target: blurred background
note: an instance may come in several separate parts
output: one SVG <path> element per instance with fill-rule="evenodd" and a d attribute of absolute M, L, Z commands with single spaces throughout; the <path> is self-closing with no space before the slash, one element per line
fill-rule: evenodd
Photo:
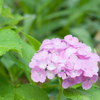
<path fill-rule="evenodd" d="M 32 36 L 41 42 L 45 39 L 47 38 L 51 39 L 52 38 L 57 38 L 55 37 L 63 38 L 65 35 L 70 34 L 79 38 L 80 40 L 93 48 L 94 47 L 96 48 L 99 54 L 100 54 L 99 50 L 100 44 L 99 45 L 100 41 L 100 0 L 4 0 L 4 6 L 5 8 L 10 7 L 11 11 L 11 12 L 13 15 L 13 17 L 9 19 L 15 20 L 19 20 L 17 22 L 17 27 L 20 27 L 21 30 L 22 28 L 24 32 Z M 13 28 L 16 22 L 14 24 L 12 20 L 12 23 L 6 23 L 7 24 L 11 26 L 13 25 L 12 29 Z M 2 18 L 0 18 L 0 21 L 2 21 Z M 21 37 L 24 39 L 25 39 L 25 37 Z M 5 23 L 3 24 L 4 26 L 5 24 Z M 20 15 L 22 16 L 19 16 Z M 24 18 L 21 18 L 22 17 Z M 18 22 L 19 21 L 21 22 Z"/>
<path fill-rule="evenodd" d="M 8 16 L 5 16 L 4 12 L 1 17 L 0 15 L 0 27 L 3 28 L 3 27 L 8 28 L 15 30 L 17 29 L 17 31 L 23 40 L 26 40 L 26 37 L 19 33 L 21 29 L 25 33 L 32 36 L 41 42 L 45 39 L 59 38 L 62 38 L 67 35 L 70 34 L 79 38 L 79 40 L 94 48 L 96 49 L 98 54 L 100 55 L 100 0 L 4 0 L 4 2 L 3 7 L 8 9 Z M 10 13 L 11 11 L 11 15 Z"/>

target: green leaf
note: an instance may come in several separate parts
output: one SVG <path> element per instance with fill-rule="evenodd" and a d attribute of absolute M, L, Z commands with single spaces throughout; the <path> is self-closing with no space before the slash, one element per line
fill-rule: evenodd
<path fill-rule="evenodd" d="M 13 100 L 49 100 L 49 98 L 45 91 L 38 87 L 38 86 L 31 84 L 27 84 L 23 85 L 21 87 L 17 88 L 16 87 L 15 94 L 15 99 Z"/>
<path fill-rule="evenodd" d="M 5 29 L 16 29 L 18 27 L 14 26 L 4 26 L 0 28 L 0 30 Z"/>
<path fill-rule="evenodd" d="M 13 17 L 15 18 L 4 17 L 0 16 L 0 26 L 7 25 L 15 25 L 20 21 L 24 19 L 25 18 L 18 14 L 13 14 Z"/>
<path fill-rule="evenodd" d="M 88 2 L 90 1 L 88 0 L 83 0 L 85 1 L 81 0 L 79 2 L 79 6 L 86 4 Z"/>
<path fill-rule="evenodd" d="M 35 52 L 34 48 L 32 48 L 34 47 L 29 44 L 23 41 L 22 42 L 22 48 L 23 46 L 22 51 L 22 58 L 19 54 L 18 58 L 20 58 L 18 60 L 24 64 L 24 65 L 28 67 L 31 60 Z M 27 48 L 27 49 L 26 50 L 26 48 Z"/>
<path fill-rule="evenodd" d="M 17 59 L 11 54 L 10 53 L 6 53 L 4 56 L 4 57 L 9 59 L 16 63 L 19 67 L 28 72 L 30 72 L 30 68 L 23 63 Z"/>
<path fill-rule="evenodd" d="M 20 3 L 21 7 L 25 13 L 33 13 L 37 6 L 37 1 L 33 0 L 20 0 Z"/>
<path fill-rule="evenodd" d="M 17 33 L 18 33 L 25 29 L 25 27 L 21 26 L 23 27 L 15 27 L 16 28 L 13 27 L 11 28 L 14 28 L 14 31 Z"/>
<path fill-rule="evenodd" d="M 4 54 L 8 51 L 14 49 L 12 50 L 16 50 L 21 54 L 22 53 L 21 49 L 22 47 L 20 38 L 17 33 L 9 29 L 2 29 L 4 30 L 0 30 L 0 56 Z"/>
<path fill-rule="evenodd" d="M 8 7 L 9 5 L 9 7 L 13 8 L 13 11 L 17 9 L 16 8 L 14 0 L 4 0 L 4 6 Z"/>
<path fill-rule="evenodd" d="M 47 0 L 49 1 L 45 1 L 39 8 L 37 13 L 42 13 L 45 8 L 46 10 L 47 5 L 48 7 L 50 3 L 51 4 L 53 0 Z"/>
<path fill-rule="evenodd" d="M 52 92 L 56 90 L 58 90 L 59 85 L 51 85 L 44 83 L 43 83 L 41 88 L 46 91 L 46 92 L 50 94 Z M 53 95 L 55 95 L 54 93 Z"/>
<path fill-rule="evenodd" d="M 23 71 L 21 68 L 15 65 L 9 68 L 9 72 L 11 80 L 13 83 L 19 80 L 17 79 L 22 75 Z"/>
<path fill-rule="evenodd" d="M 65 94 L 61 93 L 61 97 L 60 100 L 70 100 L 72 99 L 67 99 L 66 96 L 63 95 Z M 59 91 L 57 95 L 54 95 L 54 96 L 53 100 L 58 100 L 58 97 Z"/>
<path fill-rule="evenodd" d="M 3 0 L 0 0 L 0 15 L 1 13 L 3 4 Z"/>
<path fill-rule="evenodd" d="M 90 1 L 85 4 L 79 7 L 78 7 L 74 10 L 73 11 L 70 15 L 68 19 L 69 23 L 68 21 L 68 25 L 67 23 L 65 29 L 69 24 L 73 23 L 73 21 L 77 20 L 80 16 L 84 15 L 87 11 L 92 11 L 96 9 L 94 9 L 98 3 L 99 5 L 100 3 L 100 1 L 99 0 L 93 1 L 95 0 L 90 0 L 92 1 L 88 0 Z M 79 9 L 80 9 L 80 10 L 79 11 Z"/>
<path fill-rule="evenodd" d="M 67 17 L 68 23 L 65 24 L 67 25 L 63 28 L 63 32 L 65 28 L 66 30 L 69 26 L 70 25 L 74 23 L 74 21 L 78 20 L 79 17 L 85 14 L 89 11 L 97 11 L 95 9 L 98 4 L 100 4 L 100 1 L 99 0 L 93 1 L 95 0 L 89 0 L 89 2 L 81 6 L 72 8 L 73 9 L 68 9 L 69 11 L 67 12 L 65 9 L 65 13 L 63 13 L 63 9 L 61 12 L 61 15 L 64 15 L 65 14 L 66 16 L 66 12 L 68 13 L 70 14 L 68 18 Z M 56 14 L 55 14 L 52 16 L 56 17 Z M 51 17 L 52 15 L 49 17 L 53 18 Z M 57 14 L 59 15 L 58 12 Z M 79 9 L 80 9 L 80 10 L 79 11 Z M 59 17 L 59 16 L 58 15 L 58 17 Z M 48 17 L 47 16 L 47 18 L 48 18 Z"/>
<path fill-rule="evenodd" d="M 10 70 L 8 69 L 16 63 L 11 60 L 4 57 L 2 57 L 1 60 L 2 64 L 4 65 L 7 70 Z"/>
<path fill-rule="evenodd" d="M 0 63 L 0 75 L 8 79 L 9 76 L 8 75 L 5 69 L 5 68 L 1 62 Z"/>
<path fill-rule="evenodd" d="M 82 2 L 86 1 L 84 2 L 87 2 L 87 3 L 81 6 L 73 7 L 75 8 L 61 10 L 57 12 L 52 13 L 44 17 L 44 20 L 52 19 L 57 17 L 61 17 L 71 14 L 70 18 L 71 17 L 73 17 L 68 19 L 73 19 L 74 21 L 74 16 L 79 17 L 81 12 L 82 13 L 83 13 L 90 10 L 91 11 L 95 10 L 93 9 L 97 7 L 95 6 L 100 3 L 100 1 L 99 0 L 93 1 L 95 0 L 92 0 L 88 2 L 89 1 L 87 0 L 83 0 L 85 1 L 81 0 Z M 63 3 L 65 2 L 61 2 Z M 72 2 L 73 2 L 73 1 L 72 0 Z M 79 0 L 79 2 L 80 2 L 80 1 Z M 68 2 L 67 3 L 68 5 Z M 64 5 L 65 4 L 63 4 L 63 5 Z M 71 5 L 72 5 L 72 4 L 71 3 Z M 80 10 L 79 11 L 79 9 L 80 9 Z M 77 14 L 77 15 L 76 16 L 76 14 Z M 79 14 L 79 15 L 78 16 L 78 14 Z"/>
<path fill-rule="evenodd" d="M 13 18 L 13 14 L 12 16 L 10 8 L 3 8 L 1 14 L 3 17 L 9 17 Z"/>
<path fill-rule="evenodd" d="M 24 17 L 26 18 L 23 22 L 24 28 L 25 26 L 24 32 L 28 34 L 30 31 L 32 24 L 35 20 L 36 18 L 36 14 L 25 14 Z M 33 30 L 33 27 L 32 28 Z"/>
<path fill-rule="evenodd" d="M 74 10 L 76 9 L 71 9 L 67 10 L 69 9 L 65 10 L 67 9 L 59 11 L 58 12 L 52 13 L 51 14 L 44 17 L 44 20 L 54 19 L 53 18 L 65 16 L 69 14 Z"/>
<path fill-rule="evenodd" d="M 54 31 L 64 26 L 65 24 L 66 26 L 67 21 L 68 23 L 67 19 L 58 19 L 47 23 L 40 28 L 36 30 L 33 31 L 33 36 L 37 36 L 41 37 L 46 34 L 51 33 L 49 32 Z"/>
<path fill-rule="evenodd" d="M 64 91 L 63 92 L 66 97 L 71 99 L 74 100 L 91 100 L 91 96 L 88 94 L 77 89 L 69 88 L 68 89 L 64 89 Z"/>
<path fill-rule="evenodd" d="M 30 62 L 35 52 L 34 48 L 32 47 L 34 46 L 32 46 L 26 42 L 22 41 L 22 56 L 24 57 L 20 57 L 26 59 Z M 26 48 L 27 48 L 27 49 L 26 50 Z"/>
<path fill-rule="evenodd" d="M 34 48 L 35 51 L 38 51 L 40 46 L 41 46 L 41 43 L 31 36 L 28 35 L 22 32 L 27 38 Z"/>
<path fill-rule="evenodd" d="M 4 100 L 5 99 L 0 96 L 0 100 Z"/>
<path fill-rule="evenodd" d="M 29 63 L 31 60 L 35 52 L 33 47 L 27 43 L 23 41 L 21 41 L 22 43 L 22 56 L 21 56 L 17 54 L 17 58 L 19 59 L 17 59 L 12 55 L 10 53 L 6 53 L 2 59 L 1 58 L 2 63 L 7 67 L 8 70 L 12 65 L 13 67 L 14 63 L 16 64 L 21 68 L 26 71 L 30 73 Z M 26 48 L 27 48 L 27 49 L 26 50 Z M 6 61 L 6 62 L 5 63 L 5 61 Z"/>
<path fill-rule="evenodd" d="M 14 88 L 11 84 L 7 83 L 7 84 L 0 85 L 0 97 L 3 99 L 0 99 L 1 100 L 14 100 Z M 0 79 L 0 81 L 1 81 L 1 80 Z"/>
<path fill-rule="evenodd" d="M 78 89 L 77 88 L 81 86 L 82 86 L 82 82 L 80 83 L 72 86 L 72 88 Z"/>
<path fill-rule="evenodd" d="M 35 52 L 35 51 L 32 45 L 31 45 L 26 42 L 22 41 L 22 57 L 19 55 L 18 57 L 20 62 L 22 62 L 25 66 L 29 67 L 29 65 L 30 62 Z M 27 77 L 29 81 L 33 83 L 33 79 L 32 81 L 31 76 L 30 74 L 32 73 L 28 72 L 30 73 L 26 72 L 25 72 Z M 27 48 L 27 49 L 26 50 L 26 48 Z M 20 65 L 19 64 L 19 66 L 20 66 Z M 29 68 L 29 69 L 30 69 L 31 68 Z M 24 68 L 24 70 L 25 70 L 25 69 Z"/>
<path fill-rule="evenodd" d="M 52 1 L 49 5 L 48 8 L 48 14 L 53 12 L 56 11 L 59 6 L 63 1 L 64 0 L 55 0 L 55 2 Z"/>
<path fill-rule="evenodd" d="M 78 37 L 81 41 L 85 43 L 89 46 L 93 47 L 92 39 L 90 35 L 87 30 L 86 30 L 82 28 L 74 28 L 70 29 L 70 31 L 73 35 Z"/>
<path fill-rule="evenodd" d="M 8 83 L 8 80 L 1 76 L 0 77 L 0 86 Z"/>
<path fill-rule="evenodd" d="M 92 100 L 100 100 L 100 89 L 97 87 L 92 86 L 89 90 L 83 90 L 82 87 L 78 88 L 79 89 L 84 92 L 89 94 L 90 96 L 91 94 Z"/>

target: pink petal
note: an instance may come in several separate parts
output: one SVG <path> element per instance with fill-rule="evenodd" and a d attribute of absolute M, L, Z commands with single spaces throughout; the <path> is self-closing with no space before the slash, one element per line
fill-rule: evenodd
<path fill-rule="evenodd" d="M 98 75 L 94 75 L 94 76 L 90 78 L 93 84 L 94 83 L 98 80 Z"/>
<path fill-rule="evenodd" d="M 79 76 L 75 78 L 75 79 L 77 83 L 78 84 L 82 82 L 82 76 Z"/>
<path fill-rule="evenodd" d="M 54 53 L 51 55 L 51 61 L 54 61 L 52 62 L 58 63 L 60 58 L 60 56 L 59 56 Z"/>
<path fill-rule="evenodd" d="M 29 63 L 29 67 L 32 68 L 34 68 L 36 64 L 36 61 L 33 61 Z"/>
<path fill-rule="evenodd" d="M 68 80 L 65 79 L 62 83 L 62 87 L 65 89 L 69 87 L 69 83 Z"/>
<path fill-rule="evenodd" d="M 70 73 L 67 74 L 69 75 L 73 78 L 77 77 L 75 76 L 80 76 L 81 75 L 83 71 L 81 70 L 71 70 Z"/>
<path fill-rule="evenodd" d="M 70 46 L 67 50 L 66 48 L 65 55 L 69 56 L 75 53 L 76 53 L 76 49 L 75 49 L 71 47 Z"/>
<path fill-rule="evenodd" d="M 65 36 L 64 40 L 68 43 L 72 45 L 77 45 L 78 43 L 78 38 L 74 37 L 71 36 L 73 35 L 68 35 L 66 36 Z"/>
<path fill-rule="evenodd" d="M 74 69 L 78 70 L 82 68 L 81 64 L 81 60 L 79 59 L 78 59 L 75 64 L 74 67 Z"/>
<path fill-rule="evenodd" d="M 39 82 L 39 74 L 38 73 L 34 71 L 34 72 L 31 73 L 31 77 L 34 82 Z"/>
<path fill-rule="evenodd" d="M 52 71 L 47 71 L 47 75 L 48 79 L 53 79 L 55 76 L 54 72 Z"/>
<path fill-rule="evenodd" d="M 48 70 L 52 70 L 56 69 L 56 65 L 53 63 L 49 63 L 51 64 L 48 64 L 47 68 Z"/>
<path fill-rule="evenodd" d="M 59 46 L 57 47 L 60 49 L 64 49 L 68 47 L 64 42 L 61 42 Z"/>
<path fill-rule="evenodd" d="M 71 39 L 72 39 L 72 35 L 68 35 L 64 37 L 64 39 L 66 42 Z"/>
<path fill-rule="evenodd" d="M 44 69 L 48 66 L 47 65 L 46 61 L 43 61 L 39 62 L 39 67 L 43 69 Z"/>
<path fill-rule="evenodd" d="M 82 85 L 83 89 L 88 90 L 90 87 L 91 89 L 92 83 L 88 80 L 87 80 L 83 82 Z"/>
<path fill-rule="evenodd" d="M 40 60 L 41 58 L 41 56 L 37 53 L 36 52 L 32 59 L 36 60 Z"/>
<path fill-rule="evenodd" d="M 46 45 L 45 44 L 44 49 L 52 49 L 54 47 L 51 45 Z"/>
<path fill-rule="evenodd" d="M 70 86 L 72 86 L 76 84 L 78 82 L 73 78 L 68 78 L 64 80 L 62 84 L 62 87 L 66 89 L 67 88 Z"/>
<path fill-rule="evenodd" d="M 84 71 L 83 75 L 87 77 L 92 77 L 93 76 L 93 72 L 91 70 L 88 70 Z"/>
<path fill-rule="evenodd" d="M 39 78 L 39 80 L 41 83 L 45 82 L 46 78 L 46 75 L 45 74 L 41 74 Z"/>
<path fill-rule="evenodd" d="M 67 68 L 70 70 L 72 70 L 74 67 L 73 63 L 68 61 L 67 64 Z"/>
<path fill-rule="evenodd" d="M 63 72 L 59 72 L 58 75 L 60 77 L 62 77 L 62 79 L 66 79 L 66 74 Z"/>
<path fill-rule="evenodd" d="M 48 55 L 48 52 L 46 50 L 42 50 L 44 51 L 39 52 L 39 57 L 40 55 L 41 59 L 46 59 Z"/>
<path fill-rule="evenodd" d="M 45 39 L 42 44 L 44 45 L 53 43 L 52 42 L 51 40 L 47 39 Z"/>
<path fill-rule="evenodd" d="M 76 45 L 78 42 L 79 41 L 78 38 L 74 37 L 73 37 L 70 44 L 72 45 Z"/>
<path fill-rule="evenodd" d="M 69 84 L 71 86 L 75 85 L 76 83 L 77 85 L 77 80 L 76 82 L 75 78 L 68 78 Z"/>
<path fill-rule="evenodd" d="M 58 38 L 54 39 L 52 39 L 52 43 L 53 42 L 55 46 L 59 46 L 59 45 L 61 42 L 62 41 Z"/>

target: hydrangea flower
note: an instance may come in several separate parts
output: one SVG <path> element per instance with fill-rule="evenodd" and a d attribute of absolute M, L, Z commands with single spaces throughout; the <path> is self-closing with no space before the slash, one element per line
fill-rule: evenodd
<path fill-rule="evenodd" d="M 97 54 L 96 51 L 93 53 L 90 47 L 85 44 L 81 42 L 79 42 L 78 38 L 72 36 L 72 35 L 68 35 L 63 38 L 65 39 L 60 39 L 58 38 L 50 40 L 48 39 L 44 40 L 38 52 L 33 57 L 30 63 L 29 62 L 29 67 L 32 68 L 31 73 L 31 77 L 34 82 L 42 82 L 42 83 L 46 80 L 46 76 L 49 79 L 53 79 L 55 76 L 56 75 L 61 78 L 62 78 L 63 82 L 62 83 L 62 87 L 66 89 L 67 88 L 76 84 L 78 84 L 82 82 L 82 85 L 83 89 L 87 90 L 88 89 L 92 86 L 92 83 L 95 83 L 98 79 L 98 62 L 100 62 L 100 58 Z"/>

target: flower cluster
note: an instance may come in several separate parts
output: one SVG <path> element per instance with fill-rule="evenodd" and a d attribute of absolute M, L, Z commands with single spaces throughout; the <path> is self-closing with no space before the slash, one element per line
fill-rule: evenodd
<path fill-rule="evenodd" d="M 92 86 L 92 83 L 94 83 L 97 81 L 98 77 L 98 61 L 100 61 L 100 59 L 95 50 L 95 53 L 92 53 L 91 48 L 85 44 L 79 41 L 76 37 L 72 37 L 72 35 L 68 35 L 63 38 L 65 39 L 60 39 L 58 38 L 50 40 L 48 39 L 44 40 L 38 52 L 33 57 L 30 63 L 29 62 L 29 67 L 32 68 L 31 73 L 31 77 L 34 82 L 42 82 L 42 83 L 46 80 L 46 76 L 48 79 L 52 79 L 57 75 L 63 79 L 62 87 L 64 88 L 68 88 L 70 86 L 74 86 L 72 85 L 79 84 L 81 81 L 83 89 L 87 90 L 88 89 Z"/>

